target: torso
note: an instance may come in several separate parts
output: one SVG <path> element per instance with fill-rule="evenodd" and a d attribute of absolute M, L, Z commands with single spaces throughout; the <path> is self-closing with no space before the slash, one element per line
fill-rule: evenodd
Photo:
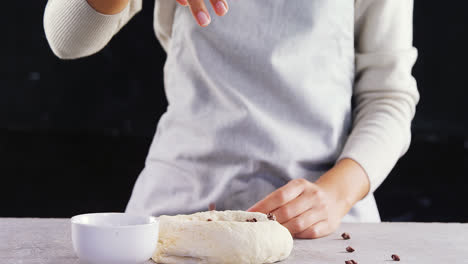
<path fill-rule="evenodd" d="M 203 210 L 209 202 L 216 201 L 219 209 L 245 209 L 292 178 L 304 178 L 314 181 L 333 165 L 343 146 L 350 128 L 352 87 L 354 75 L 354 2 L 345 0 L 300 0 L 294 1 L 274 0 L 264 1 L 234 0 L 229 2 L 230 10 L 224 17 L 217 17 L 210 7 L 211 24 L 203 29 L 197 25 L 188 8 L 177 5 L 167 59 L 164 69 L 165 87 L 169 107 L 159 122 L 156 135 L 149 153 L 145 169 L 137 183 L 129 206 L 157 214 L 188 213 Z M 167 195 L 173 198 L 165 205 L 153 205 L 148 201 Z"/>

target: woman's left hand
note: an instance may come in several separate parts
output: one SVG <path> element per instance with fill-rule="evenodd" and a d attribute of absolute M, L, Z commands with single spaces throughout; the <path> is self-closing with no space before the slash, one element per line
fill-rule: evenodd
<path fill-rule="evenodd" d="M 274 214 L 278 222 L 287 228 L 294 237 L 299 238 L 317 238 L 325 236 L 333 232 L 339 227 L 341 220 L 358 200 L 359 200 L 367 193 L 369 186 L 367 176 L 358 164 L 351 160 L 347 159 L 339 162 L 336 166 L 326 173 L 315 183 L 309 181 L 304 179 L 295 179 L 273 192 L 247 210 L 251 211 Z"/>
<path fill-rule="evenodd" d="M 333 195 L 320 186 L 304 179 L 294 179 L 284 186 L 275 191 L 249 209 L 248 211 L 253 211 L 274 214 L 278 222 L 287 228 L 294 237 L 299 238 L 316 238 L 325 236 L 331 233 L 339 227 L 342 217 L 347 213 L 346 208 L 339 205 Z"/>

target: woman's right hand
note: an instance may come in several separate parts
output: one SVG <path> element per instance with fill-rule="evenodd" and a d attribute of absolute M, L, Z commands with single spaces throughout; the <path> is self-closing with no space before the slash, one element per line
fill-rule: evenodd
<path fill-rule="evenodd" d="M 189 6 L 192 13 L 198 24 L 203 27 L 207 26 L 211 21 L 207 8 L 205 4 L 205 0 L 175 0 L 180 4 L 184 6 Z M 222 16 L 226 14 L 228 10 L 228 6 L 226 0 L 210 0 L 212 6 L 218 16 Z"/>

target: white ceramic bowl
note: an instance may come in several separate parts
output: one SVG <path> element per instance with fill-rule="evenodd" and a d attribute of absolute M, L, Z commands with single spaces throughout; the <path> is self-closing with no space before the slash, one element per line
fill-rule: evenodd
<path fill-rule="evenodd" d="M 151 257 L 155 250 L 157 245 L 159 230 L 159 221 L 156 217 L 148 216 L 140 216 L 122 213 L 97 213 L 93 214 L 88 214 L 78 215 L 71 218 L 72 239 L 74 249 L 79 258 L 82 263 L 97 264 L 133 264 L 145 262 Z"/>

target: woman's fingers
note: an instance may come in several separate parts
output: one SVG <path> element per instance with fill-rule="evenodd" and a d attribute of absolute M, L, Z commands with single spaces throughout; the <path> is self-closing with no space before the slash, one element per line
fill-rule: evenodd
<path fill-rule="evenodd" d="M 226 1 L 224 0 L 210 0 L 211 3 L 215 11 L 218 16 L 222 16 L 227 13 L 228 10 L 228 6 Z"/>
<path fill-rule="evenodd" d="M 208 25 L 211 21 L 211 19 L 207 10 L 204 0 L 187 0 L 192 14 L 200 26 L 204 27 Z"/>
<path fill-rule="evenodd" d="M 295 238 L 309 239 L 316 238 L 324 237 L 330 233 L 330 229 L 329 222 L 327 221 L 321 221 L 309 227 L 308 228 L 301 232 L 294 235 Z"/>
<path fill-rule="evenodd" d="M 250 208 L 246 211 L 252 211 L 265 213 L 269 213 L 293 200 L 301 194 L 304 190 L 306 186 L 305 186 L 308 182 L 304 179 L 296 179 L 292 180 L 285 185 L 270 194 Z"/>
<path fill-rule="evenodd" d="M 327 216 L 325 212 L 314 207 L 308 210 L 302 214 L 296 217 L 291 219 L 287 222 L 283 224 L 290 232 L 292 234 L 295 236 L 300 233 L 304 231 L 313 225 L 324 220 L 326 220 Z"/>
<path fill-rule="evenodd" d="M 291 201 L 283 206 L 279 208 L 278 208 L 272 212 L 276 217 L 277 221 L 282 224 L 300 215 L 312 207 L 313 203 L 313 197 L 311 197 L 304 192 L 301 194 L 295 199 Z"/>
<path fill-rule="evenodd" d="M 284 205 L 276 209 L 272 212 L 276 217 L 277 221 L 282 224 L 312 208 L 316 208 L 318 210 L 325 210 L 326 205 L 326 201 L 324 200 L 324 196 L 323 192 L 318 189 L 313 185 L 308 184 L 304 190 L 298 197 Z"/>
<path fill-rule="evenodd" d="M 187 0 L 176 0 L 179 4 L 183 6 L 187 6 L 188 4 Z"/>
<path fill-rule="evenodd" d="M 267 196 L 249 209 L 247 210 L 265 213 L 273 213 L 276 217 L 277 221 L 287 228 L 294 237 L 299 238 L 316 238 L 326 236 L 338 228 L 342 215 L 343 209 L 338 205 L 334 201 L 333 197 L 318 185 L 310 182 L 304 179 L 295 179 Z"/>
<path fill-rule="evenodd" d="M 211 21 L 211 19 L 204 0 L 175 0 L 180 4 L 184 6 L 189 6 L 192 14 L 200 26 L 204 27 L 208 25 Z M 210 0 L 211 4 L 215 11 L 218 16 L 222 16 L 226 14 L 228 10 L 228 5 L 226 0 Z"/>

